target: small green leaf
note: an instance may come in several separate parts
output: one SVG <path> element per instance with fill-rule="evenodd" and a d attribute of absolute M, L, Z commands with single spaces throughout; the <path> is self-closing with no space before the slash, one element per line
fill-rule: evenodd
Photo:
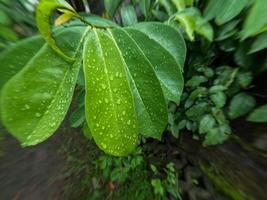
<path fill-rule="evenodd" d="M 207 115 L 205 115 L 201 120 L 199 126 L 199 133 L 201 134 L 206 133 L 211 130 L 215 126 L 216 122 L 213 116 L 209 114 Z"/>
<path fill-rule="evenodd" d="M 262 105 L 264 106 L 261 106 L 257 108 L 248 116 L 247 121 L 260 123 L 264 123 L 267 122 L 267 105 Z"/>
<path fill-rule="evenodd" d="M 59 26 L 65 23 L 66 23 L 74 16 L 73 13 L 69 12 L 71 13 L 64 13 L 58 17 L 55 21 L 55 26 Z"/>
<path fill-rule="evenodd" d="M 64 60 L 55 53 L 48 45 L 44 45 L 25 65 L 22 70 L 10 79 L 3 87 L 1 95 L 1 114 L 3 123 L 10 133 L 18 139 L 22 144 L 22 146 L 28 146 L 37 144 L 45 140 L 53 134 L 62 122 L 70 104 L 81 63 L 81 57 L 79 53 L 79 49 L 82 35 L 84 29 L 78 28 L 70 28 L 56 36 L 61 43 L 62 47 L 68 54 L 76 57 L 76 61 L 72 64 Z M 70 39 L 72 43 L 67 43 Z"/>
<path fill-rule="evenodd" d="M 76 128 L 82 125 L 85 120 L 85 110 L 83 106 L 77 109 L 71 114 L 70 119 L 71 127 Z"/>
<path fill-rule="evenodd" d="M 122 2 L 122 0 L 104 0 L 104 3 L 105 9 L 107 12 L 107 13 L 111 19 L 113 17 L 117 9 L 120 5 Z"/>
<path fill-rule="evenodd" d="M 210 97 L 212 101 L 215 105 L 216 107 L 221 108 L 225 105 L 226 101 L 226 95 L 222 92 L 218 92 L 216 93 L 211 95 Z"/>
<path fill-rule="evenodd" d="M 205 145 L 214 145 L 221 144 L 228 138 L 231 131 L 229 126 L 227 125 L 222 125 L 222 126 L 215 128 L 210 129 L 206 135 L 205 134 L 205 139 L 203 143 Z"/>
<path fill-rule="evenodd" d="M 256 103 L 255 104 L 255 99 L 251 96 L 245 93 L 240 93 L 236 95 L 232 98 L 232 99 L 229 106 L 229 111 L 228 113 L 230 118 L 233 119 L 237 118 L 246 114 L 252 110 Z"/>
<path fill-rule="evenodd" d="M 128 155 L 135 147 L 137 141 L 138 129 L 138 125 L 135 110 L 134 100 L 132 94 L 128 77 L 123 58 L 113 38 L 103 31 L 93 29 L 93 31 L 88 35 L 85 43 L 83 56 L 84 58 L 84 66 L 86 89 L 85 105 L 86 115 L 86 119 L 91 131 L 93 137 L 98 146 L 107 153 L 118 156 Z"/>
<path fill-rule="evenodd" d="M 85 122 L 83 126 L 83 133 L 84 135 L 87 139 L 92 140 L 92 135 L 89 127 L 86 122 Z"/>
<path fill-rule="evenodd" d="M 125 7 L 122 7 L 121 12 L 121 14 L 122 22 L 124 26 L 128 26 L 136 24 L 138 22 L 135 10 L 133 6 L 129 5 Z"/>
<path fill-rule="evenodd" d="M 208 81 L 208 79 L 206 77 L 202 76 L 193 76 L 192 78 L 187 81 L 185 85 L 188 87 L 196 87 L 200 85 L 200 84 Z"/>
<path fill-rule="evenodd" d="M 144 16 L 147 17 L 148 16 L 149 8 L 150 10 L 151 0 L 140 0 L 139 4 L 140 8 L 141 11 Z"/>
<path fill-rule="evenodd" d="M 54 38 L 53 39 L 51 24 L 51 18 L 54 12 L 58 9 L 65 13 L 71 13 L 74 15 L 78 15 L 75 11 L 66 1 L 62 0 L 41 0 L 37 7 L 36 14 L 36 21 L 39 31 L 54 51 L 56 52 L 66 60 L 72 62 L 73 58 L 70 57 L 63 52 L 62 51 L 58 46 Z"/>

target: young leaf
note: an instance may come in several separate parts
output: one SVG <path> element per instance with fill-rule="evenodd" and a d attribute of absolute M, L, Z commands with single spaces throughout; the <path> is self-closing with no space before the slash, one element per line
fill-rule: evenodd
<path fill-rule="evenodd" d="M 120 52 L 114 40 L 104 32 L 100 30 L 93 30 L 87 37 L 87 39 L 85 43 L 83 56 L 84 58 L 84 67 L 86 87 L 86 96 L 85 100 L 86 118 L 93 137 L 98 146 L 107 153 L 118 156 L 126 155 L 132 151 L 136 145 L 138 132 L 138 125 L 136 116 L 133 96 L 130 87 L 130 85 L 124 61 Z"/>
<path fill-rule="evenodd" d="M 124 26 L 128 26 L 136 24 L 138 22 L 134 7 L 130 5 L 129 5 L 125 7 L 122 7 L 121 11 L 121 15 L 122 21 Z"/>
<path fill-rule="evenodd" d="M 124 59 L 129 76 L 131 81 L 131 85 L 135 99 L 137 115 L 139 124 L 139 133 L 149 137 L 160 139 L 163 132 L 167 124 L 167 107 L 161 87 L 160 83 L 153 69 L 153 67 L 138 44 L 132 36 L 126 31 L 122 29 L 115 28 L 111 30 L 112 35 L 116 41 L 119 48 Z"/>
<path fill-rule="evenodd" d="M 59 26 L 65 23 L 66 23 L 74 16 L 73 13 L 64 13 L 58 17 L 55 21 L 55 26 Z"/>
<path fill-rule="evenodd" d="M 27 62 L 21 71 L 11 78 L 5 85 L 2 90 L 0 106 L 3 123 L 10 133 L 22 143 L 22 146 L 28 146 L 37 144 L 43 141 L 53 134 L 63 120 L 71 101 L 74 88 L 81 63 L 81 59 L 78 52 L 78 45 L 81 39 L 82 29 L 78 28 L 72 28 L 71 30 L 67 30 L 58 35 L 57 38 L 62 45 L 62 48 L 71 56 L 77 55 L 76 61 L 72 64 L 64 60 L 55 53 L 48 45 L 44 45 L 38 52 L 38 53 Z M 70 39 L 73 43 L 67 43 Z"/>
<path fill-rule="evenodd" d="M 261 106 L 257 108 L 248 116 L 247 121 L 254 122 L 263 123 L 267 122 L 267 105 L 262 105 L 264 106 Z"/>
<path fill-rule="evenodd" d="M 35 36 L 21 41 L 14 45 L 10 47 L 0 54 L 0 61 L 1 65 L 0 70 L 0 90 L 9 79 L 11 78 L 23 68 L 31 59 L 42 46 L 43 45 L 45 41 L 43 40 L 41 36 Z"/>
<path fill-rule="evenodd" d="M 37 7 L 36 16 L 36 20 L 37 26 L 40 32 L 47 42 L 52 48 L 55 51 L 66 60 L 69 61 L 73 61 L 73 58 L 70 57 L 63 52 L 62 51 L 58 46 L 52 34 L 51 22 L 50 21 L 53 14 L 55 10 L 60 9 L 62 12 L 67 13 L 71 13 L 74 15 L 78 15 L 75 11 L 66 1 L 62 0 L 41 0 Z"/>
<path fill-rule="evenodd" d="M 229 113 L 228 113 L 230 118 L 233 119 L 234 119 L 246 114 L 251 111 L 251 110 L 255 105 L 255 99 L 251 96 L 245 93 L 240 93 L 236 95 L 232 98 L 232 99 L 230 103 L 229 109 Z"/>
<path fill-rule="evenodd" d="M 145 57 L 149 61 L 155 72 L 160 82 L 166 99 L 176 102 L 178 104 L 180 101 L 180 97 L 182 93 L 183 89 L 183 76 L 180 67 L 177 63 L 172 55 L 163 47 L 159 43 L 152 39 L 151 39 L 146 35 L 137 29 L 127 28 L 126 30 L 128 34 L 132 37 L 143 52 Z M 166 32 L 169 29 L 165 29 Z"/>

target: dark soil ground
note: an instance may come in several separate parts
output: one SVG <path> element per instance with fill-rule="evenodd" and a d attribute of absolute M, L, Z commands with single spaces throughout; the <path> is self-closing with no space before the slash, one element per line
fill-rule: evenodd
<path fill-rule="evenodd" d="M 57 153 L 60 147 L 60 135 L 56 135 L 43 143 L 34 147 L 26 148 L 21 148 L 18 142 L 10 136 L 6 136 L 4 143 L 1 147 L 3 154 L 0 158 L 0 200 L 53 200 L 60 199 L 64 185 L 62 180 L 60 177 L 63 171 L 65 159 L 62 154 Z"/>

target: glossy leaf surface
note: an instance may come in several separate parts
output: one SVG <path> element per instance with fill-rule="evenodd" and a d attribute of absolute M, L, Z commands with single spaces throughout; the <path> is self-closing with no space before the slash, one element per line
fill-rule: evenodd
<path fill-rule="evenodd" d="M 77 56 L 75 62 L 71 64 L 60 57 L 46 44 L 37 52 L 35 56 L 26 63 L 23 69 L 8 81 L 2 89 L 1 100 L 1 109 L 2 119 L 5 126 L 13 136 L 14 136 L 21 142 L 23 146 L 28 146 L 37 144 L 43 141 L 53 134 L 62 122 L 70 104 L 74 88 L 80 67 L 81 61 L 81 57 L 77 50 L 79 42 L 80 42 L 83 29 L 77 28 L 72 28 L 71 30 L 67 30 L 58 35 L 57 38 L 61 44 L 61 48 L 65 50 L 70 56 Z M 65 42 L 70 40 L 73 42 Z"/>
<path fill-rule="evenodd" d="M 134 38 L 126 31 L 122 29 L 111 29 L 112 36 L 116 41 L 119 48 L 123 56 L 131 83 L 131 85 L 135 99 L 136 108 L 139 125 L 139 133 L 149 137 L 160 139 L 161 135 L 165 128 L 167 123 L 167 113 L 166 104 L 159 80 L 158 80 L 152 65 L 151 64 L 140 47 L 136 42 Z"/>
<path fill-rule="evenodd" d="M 86 118 L 94 140 L 101 149 L 110 154 L 120 156 L 126 155 L 132 151 L 136 145 L 138 133 L 138 125 L 135 110 L 134 99 L 132 94 L 128 77 L 123 58 L 115 42 L 107 33 L 100 30 L 93 30 L 88 36 L 85 44 L 83 56 L 84 58 L 84 65 L 86 88 L 86 96 L 85 100 Z"/>
<path fill-rule="evenodd" d="M 144 33 L 135 29 L 130 28 L 126 29 L 128 34 L 134 39 L 136 43 L 142 51 L 145 57 L 153 68 L 161 84 L 166 99 L 179 103 L 180 99 L 183 89 L 183 77 L 181 69 L 170 52 L 168 51 L 155 40 L 151 39 Z"/>
<path fill-rule="evenodd" d="M 171 54 L 178 64 L 180 68 L 181 71 L 183 71 L 184 62 L 185 62 L 186 53 L 186 49 L 185 42 L 181 34 L 176 30 L 170 26 L 157 22 L 142 22 L 144 23 L 139 23 L 132 27 L 133 28 L 138 30 L 144 33 L 151 39 L 158 43 L 160 45 L 167 51 Z"/>

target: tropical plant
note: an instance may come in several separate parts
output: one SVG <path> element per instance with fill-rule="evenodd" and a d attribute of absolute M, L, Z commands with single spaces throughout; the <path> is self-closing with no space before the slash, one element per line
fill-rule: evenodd
<path fill-rule="evenodd" d="M 253 92 L 255 78 L 267 70 L 266 47 L 266 30 L 267 22 L 264 13 L 267 3 L 263 0 L 248 1 L 244 0 L 237 1 L 223 0 L 214 1 L 172 0 L 154 0 L 112 1 L 104 0 L 105 11 L 102 18 L 94 15 L 76 12 L 71 5 L 62 0 L 41 0 L 37 7 L 36 22 L 41 34 L 24 40 L 9 48 L 0 54 L 0 64 L 1 114 L 3 123 L 10 133 L 18 139 L 23 146 L 35 145 L 45 140 L 55 132 L 65 117 L 75 91 L 74 102 L 77 108 L 71 115 L 71 127 L 82 127 L 86 137 L 93 138 L 98 146 L 107 153 L 120 156 L 129 154 L 135 147 L 140 135 L 160 139 L 166 128 L 177 138 L 183 130 L 189 130 L 196 139 L 203 139 L 203 145 L 220 144 L 228 138 L 231 132 L 230 121 L 243 116 L 253 122 L 266 122 L 266 96 Z M 52 26 L 51 19 L 55 19 L 56 26 Z"/>
<path fill-rule="evenodd" d="M 84 74 L 85 82 L 85 114 L 88 127 L 97 145 L 106 152 L 115 155 L 126 155 L 135 148 L 139 132 L 147 137 L 160 138 L 167 124 L 167 99 L 179 103 L 183 87 L 183 81 L 182 70 L 185 58 L 185 44 L 179 32 L 170 26 L 160 23 L 153 22 L 141 23 L 124 28 L 119 27 L 111 22 L 95 17 L 82 17 L 65 1 L 48 0 L 40 2 L 37 8 L 36 19 L 37 25 L 42 36 L 36 36 L 20 42 L 3 53 L 0 60 L 5 63 L 1 68 L 1 113 L 3 123 L 10 133 L 14 135 L 24 147 L 37 144 L 43 141 L 53 134 L 60 125 L 64 118 L 70 105 L 79 73 Z M 62 14 L 55 20 L 58 26 L 73 17 L 77 19 L 69 23 L 69 25 L 52 29 L 50 21 L 55 10 L 59 10 Z M 84 68 L 80 69 L 82 62 Z"/>

